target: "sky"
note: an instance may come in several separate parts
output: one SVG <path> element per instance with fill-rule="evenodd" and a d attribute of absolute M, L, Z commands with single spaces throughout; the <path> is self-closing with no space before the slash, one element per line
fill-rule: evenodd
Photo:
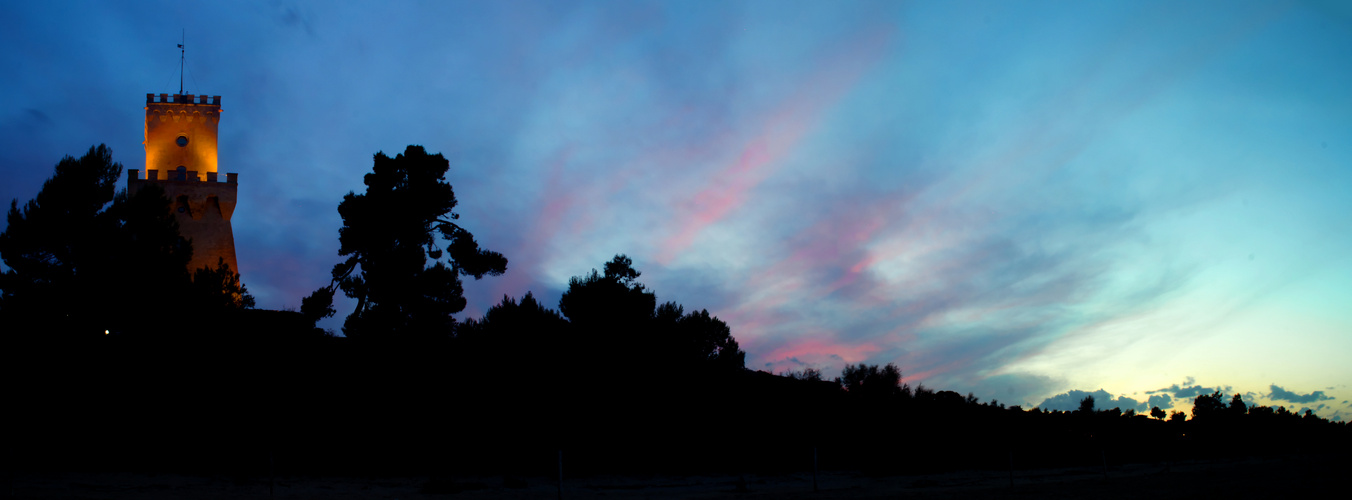
<path fill-rule="evenodd" d="M 833 377 L 848 363 L 898 364 L 907 383 L 1030 407 L 1073 409 L 1084 395 L 1095 395 L 1101 407 L 1187 409 L 1195 395 L 1216 390 L 1344 421 L 1352 412 L 1352 84 L 1352 6 L 1336 1 L 773 2 L 635 2 L 0 2 L 0 200 L 31 200 L 60 159 L 104 142 L 126 168 L 143 168 L 144 94 L 178 91 L 180 36 L 187 44 L 185 93 L 222 95 L 219 168 L 239 174 L 239 202 L 232 220 L 242 278 L 262 308 L 299 308 L 300 298 L 327 284 L 337 253 L 338 202 L 361 185 L 377 151 L 396 154 L 412 143 L 449 158 L 463 226 L 510 260 L 507 274 L 467 284 L 468 319 L 508 296 L 533 295 L 555 305 L 568 280 L 625 253 L 660 300 L 709 311 L 728 323 L 753 368 L 777 373 L 814 367 Z M 353 303 L 341 300 L 339 317 L 322 326 L 337 329 Z"/>

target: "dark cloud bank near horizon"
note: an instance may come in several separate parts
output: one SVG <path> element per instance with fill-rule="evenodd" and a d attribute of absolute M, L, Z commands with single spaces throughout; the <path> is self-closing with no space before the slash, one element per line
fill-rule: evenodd
<path fill-rule="evenodd" d="M 1047 398 L 1035 407 L 1045 410 L 1073 411 L 1078 409 L 1081 401 L 1086 397 L 1092 396 L 1095 401 L 1095 409 L 1099 411 L 1118 408 L 1124 411 L 1130 409 L 1140 413 L 1156 407 L 1166 410 L 1174 408 L 1174 402 L 1179 401 L 1189 404 L 1198 396 L 1212 394 L 1218 391 L 1228 398 L 1237 393 L 1232 386 L 1224 385 L 1209 387 L 1196 384 L 1194 377 L 1188 377 L 1183 383 L 1145 392 L 1149 395 L 1145 403 L 1124 395 L 1116 397 L 1102 389 L 1094 391 L 1072 390 Z M 1304 405 L 1337 399 L 1327 395 L 1322 391 L 1314 391 L 1308 394 L 1302 394 L 1288 390 L 1275 384 L 1271 384 L 1269 393 L 1265 394 L 1249 392 L 1240 395 L 1249 406 L 1263 404 L 1257 401 L 1255 397 L 1263 397 L 1272 401 L 1274 406 L 1282 402 Z M 1328 406 L 1321 403 L 1312 408 L 1302 406 L 1297 411 L 1303 413 L 1307 408 L 1317 412 Z"/>

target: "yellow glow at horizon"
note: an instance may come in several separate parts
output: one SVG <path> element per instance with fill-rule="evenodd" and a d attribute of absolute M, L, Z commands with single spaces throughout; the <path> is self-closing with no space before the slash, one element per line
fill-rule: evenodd
<path fill-rule="evenodd" d="M 1315 408 L 1320 403 L 1304 404 L 1266 399 L 1274 384 L 1301 395 L 1319 391 L 1336 398 L 1323 403 L 1338 403 L 1352 396 L 1352 388 L 1341 382 L 1352 379 L 1352 366 L 1345 363 L 1345 353 L 1352 352 L 1352 311 L 1337 304 L 1352 302 L 1344 283 L 1352 282 L 1352 260 L 1344 259 L 1264 290 L 1251 280 L 1235 279 L 1231 286 L 1192 290 L 1145 314 L 1095 325 L 1061 338 L 1054 347 L 1004 368 L 998 373 L 1027 373 L 1063 377 L 1070 388 L 1089 391 L 1102 389 L 1115 396 L 1125 396 L 1144 402 L 1150 395 L 1144 392 L 1183 383 L 1193 376 L 1195 385 L 1220 389 L 1228 395 L 1254 393 L 1258 404 L 1287 407 L 1293 413 L 1303 407 Z M 1192 400 L 1174 400 L 1172 411 L 1190 412 Z M 1224 293 L 1230 289 L 1248 289 L 1252 293 L 1235 297 Z M 1327 418 L 1337 407 L 1318 412 Z M 1310 351 L 1311 340 L 1323 347 Z"/>

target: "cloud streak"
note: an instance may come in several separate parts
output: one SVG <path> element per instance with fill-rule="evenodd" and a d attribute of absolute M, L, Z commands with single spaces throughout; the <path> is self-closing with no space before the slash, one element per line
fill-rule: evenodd
<path fill-rule="evenodd" d="M 696 237 L 707 227 L 720 221 L 747 202 L 751 192 L 776 172 L 809 133 L 818 127 L 824 113 L 829 112 L 878 62 L 892 37 L 889 29 L 875 29 L 818 58 L 823 67 L 812 70 L 801 85 L 791 91 L 777 108 L 766 116 L 757 127 L 759 131 L 742 146 L 736 158 L 710 176 L 708 183 L 690 196 L 688 204 L 677 210 L 676 217 L 683 220 L 663 242 L 656 261 L 667 266 L 691 245 Z"/>
<path fill-rule="evenodd" d="M 1314 391 L 1308 394 L 1299 394 L 1282 388 L 1274 384 L 1270 385 L 1271 392 L 1266 395 L 1269 399 L 1300 404 L 1307 404 L 1337 399 L 1333 397 L 1325 395 L 1324 391 Z M 1325 405 L 1320 404 L 1321 408 Z"/>

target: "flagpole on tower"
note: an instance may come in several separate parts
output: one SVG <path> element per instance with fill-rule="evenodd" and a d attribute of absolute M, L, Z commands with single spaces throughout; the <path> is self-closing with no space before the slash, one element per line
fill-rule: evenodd
<path fill-rule="evenodd" d="M 185 54 L 184 44 L 185 40 L 185 36 L 186 30 L 184 29 L 181 35 L 181 43 L 177 45 L 181 51 L 180 84 L 180 90 L 179 95 L 183 94 L 183 77 Z"/>

